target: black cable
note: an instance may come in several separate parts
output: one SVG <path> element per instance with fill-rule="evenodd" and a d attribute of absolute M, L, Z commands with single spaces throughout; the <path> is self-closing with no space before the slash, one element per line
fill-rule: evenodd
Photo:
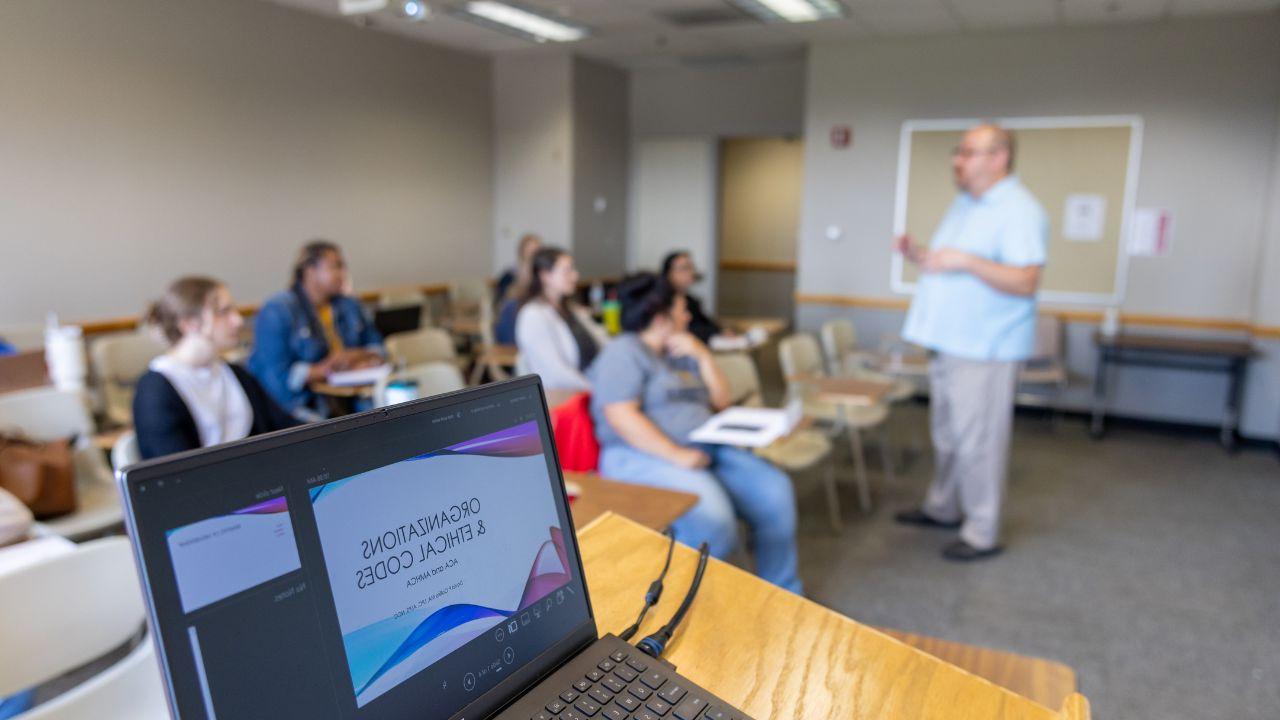
<path fill-rule="evenodd" d="M 658 603 L 663 590 L 663 581 L 668 571 L 672 558 L 675 541 L 674 531 L 670 527 L 663 533 L 670 538 L 664 565 L 658 578 L 651 583 L 645 595 L 645 602 L 635 622 L 625 630 L 618 635 L 622 640 L 627 641 L 637 632 L 650 608 Z"/>
<path fill-rule="evenodd" d="M 709 557 L 709 546 L 704 541 L 699 548 L 699 559 L 697 568 L 689 589 L 680 606 L 667 624 L 654 633 L 641 640 L 636 646 L 643 652 L 655 658 L 659 658 L 662 654 L 692 603 L 699 589 Z"/>

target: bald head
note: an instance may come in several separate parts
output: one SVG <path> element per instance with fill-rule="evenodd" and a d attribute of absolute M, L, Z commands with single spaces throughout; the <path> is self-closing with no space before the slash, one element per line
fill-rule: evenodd
<path fill-rule="evenodd" d="M 1015 137 L 1013 132 L 994 123 L 983 123 L 969 130 L 967 134 L 973 135 L 977 141 L 993 151 L 1003 151 L 1006 155 L 1006 172 L 1012 172 L 1014 163 L 1015 143 Z"/>
<path fill-rule="evenodd" d="M 952 162 L 957 186 L 971 195 L 979 196 L 997 182 L 1012 172 L 1015 149 L 1015 140 L 1012 132 L 993 123 L 984 123 L 970 129 L 965 133 L 959 146 L 954 150 Z"/>

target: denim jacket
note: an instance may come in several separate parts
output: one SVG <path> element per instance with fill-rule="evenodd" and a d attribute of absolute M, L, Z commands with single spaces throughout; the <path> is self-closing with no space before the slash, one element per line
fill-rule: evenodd
<path fill-rule="evenodd" d="M 311 365 L 329 356 L 330 350 L 310 305 L 297 287 L 274 294 L 263 305 L 256 316 L 254 332 L 254 348 L 248 363 L 249 368 L 273 399 L 282 407 L 301 418 L 316 419 L 311 411 L 316 409 L 316 398 L 306 385 L 306 377 Z M 336 330 L 347 348 L 364 348 L 382 352 L 382 339 L 356 299 L 340 295 L 331 301 Z"/>

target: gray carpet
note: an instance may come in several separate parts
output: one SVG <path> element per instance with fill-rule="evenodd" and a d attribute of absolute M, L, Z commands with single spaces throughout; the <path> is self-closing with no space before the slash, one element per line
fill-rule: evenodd
<path fill-rule="evenodd" d="M 1147 430 L 1113 429 L 1101 443 L 1089 439 L 1082 421 L 1067 419 L 1055 428 L 1047 419 L 1031 416 L 1016 419 L 1004 555 L 978 564 L 958 565 L 943 561 L 938 553 L 951 534 L 894 525 L 892 512 L 918 503 L 931 472 L 924 406 L 907 406 L 893 420 L 898 439 L 918 429 L 922 449 L 889 487 L 878 474 L 877 453 L 869 452 L 876 505 L 870 516 L 859 513 L 851 479 L 842 489 L 846 526 L 842 536 L 833 535 L 826 522 L 824 496 L 814 479 L 799 478 L 801 570 L 810 597 L 862 622 L 1059 660 L 1074 667 L 1097 718 L 1135 720 L 1280 719 L 1280 463 L 1274 451 L 1248 449 L 1230 456 L 1210 439 Z M 843 473 L 850 474 L 846 452 L 838 454 Z"/>

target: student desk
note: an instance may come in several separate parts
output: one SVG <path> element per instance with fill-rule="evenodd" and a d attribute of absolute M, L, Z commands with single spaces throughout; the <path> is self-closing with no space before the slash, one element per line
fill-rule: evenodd
<path fill-rule="evenodd" d="M 1206 340 L 1172 336 L 1140 335 L 1124 333 L 1108 336 L 1098 332 L 1094 337 L 1098 353 L 1090 431 L 1094 438 L 1103 436 L 1107 401 L 1106 378 L 1108 365 L 1128 365 L 1222 373 L 1228 374 L 1229 381 L 1225 410 L 1220 431 L 1221 443 L 1228 449 L 1234 449 L 1237 439 L 1237 429 L 1247 363 L 1257 352 L 1248 341 Z"/>
<path fill-rule="evenodd" d="M 1072 691 L 1050 708 L 876 630 L 774 586 L 714 558 L 709 562 L 701 590 L 664 657 L 688 677 L 759 720 L 824 720 L 973 719 L 1088 720 L 1090 707 L 1084 697 Z M 617 515 L 604 515 L 578 532 L 579 545 L 597 624 L 602 632 L 616 632 L 633 622 L 649 582 L 657 576 L 665 557 L 667 539 Z M 696 566 L 696 551 L 677 544 L 661 601 L 649 612 L 639 636 L 653 632 L 670 617 L 683 598 Z M 1011 661 L 1029 666 L 1039 661 L 1003 653 Z"/>
<path fill-rule="evenodd" d="M 694 494 L 608 480 L 594 473 L 564 471 L 566 480 L 578 484 L 583 492 L 572 502 L 571 509 L 576 527 L 584 527 L 606 513 L 611 512 L 624 515 L 635 522 L 656 531 L 662 531 L 696 504 L 698 498 Z"/>

